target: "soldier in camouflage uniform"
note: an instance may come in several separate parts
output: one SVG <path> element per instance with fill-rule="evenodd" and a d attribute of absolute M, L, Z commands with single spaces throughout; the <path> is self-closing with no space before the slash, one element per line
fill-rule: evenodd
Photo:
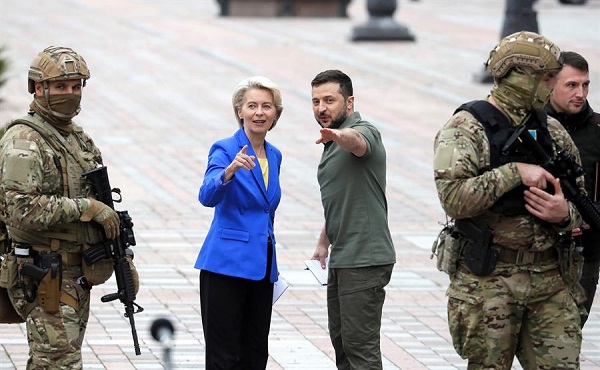
<path fill-rule="evenodd" d="M 119 234 L 119 217 L 113 209 L 92 198 L 90 187 L 82 181 L 82 174 L 102 164 L 101 153 L 92 140 L 72 119 L 79 113 L 83 87 L 90 74 L 84 59 L 72 49 L 61 47 L 49 47 L 38 54 L 29 68 L 28 87 L 34 97 L 27 115 L 10 123 L 0 142 L 0 199 L 2 219 L 6 224 L 13 248 L 5 257 L 2 273 L 13 277 L 7 287 L 10 298 L 16 310 L 26 322 L 27 336 L 30 350 L 27 369 L 82 369 L 81 348 L 89 316 L 91 286 L 104 282 L 112 273 L 112 260 L 103 260 L 91 266 L 82 261 L 82 250 L 106 238 L 113 239 Z M 33 271 L 46 271 L 42 278 L 25 272 L 33 265 Z"/>
<path fill-rule="evenodd" d="M 581 217 L 575 206 L 565 199 L 559 181 L 533 160 L 524 147 L 526 140 L 516 139 L 515 133 L 524 126 L 548 152 L 561 148 L 578 156 L 575 146 L 569 135 L 557 121 L 542 114 L 556 80 L 556 74 L 562 66 L 559 48 L 544 37 L 532 32 L 518 32 L 504 38 L 492 52 L 486 66 L 495 78 L 494 87 L 483 103 L 496 119 L 485 123 L 468 109 L 459 109 L 437 134 L 434 145 L 434 177 L 441 205 L 455 224 L 446 242 L 456 244 L 455 267 L 448 290 L 448 321 L 454 347 L 459 355 L 468 360 L 468 369 L 511 369 L 515 354 L 524 369 L 578 369 L 581 343 L 580 319 L 575 297 L 578 290 L 573 284 L 579 271 L 572 271 L 574 245 L 568 232 L 581 224 Z M 578 184 L 583 191 L 583 179 L 577 178 Z"/>

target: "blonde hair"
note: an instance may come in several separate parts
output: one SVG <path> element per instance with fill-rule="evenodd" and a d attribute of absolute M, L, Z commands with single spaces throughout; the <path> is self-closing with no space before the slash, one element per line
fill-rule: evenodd
<path fill-rule="evenodd" d="M 283 106 L 281 92 L 278 86 L 274 82 L 267 78 L 262 76 L 255 76 L 242 80 L 235 88 L 232 97 L 232 104 L 235 118 L 241 128 L 243 125 L 243 120 L 238 115 L 238 110 L 242 108 L 245 94 L 249 89 L 262 89 L 270 91 L 273 97 L 276 113 L 273 123 L 269 129 L 270 130 L 274 128 L 283 110 Z"/>

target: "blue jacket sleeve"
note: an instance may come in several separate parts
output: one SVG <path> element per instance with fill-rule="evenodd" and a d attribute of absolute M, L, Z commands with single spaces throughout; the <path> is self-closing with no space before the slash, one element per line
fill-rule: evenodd
<path fill-rule="evenodd" d="M 224 174 L 226 168 L 233 160 L 236 154 L 232 157 L 222 145 L 219 141 L 210 148 L 208 159 L 208 163 L 203 182 L 200 188 L 198 198 L 201 204 L 207 207 L 213 207 L 222 201 L 227 187 L 231 183 L 232 179 L 224 184 L 223 180 Z"/>

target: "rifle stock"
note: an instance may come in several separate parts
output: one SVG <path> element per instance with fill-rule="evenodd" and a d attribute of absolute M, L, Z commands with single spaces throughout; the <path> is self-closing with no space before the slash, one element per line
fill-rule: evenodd
<path fill-rule="evenodd" d="M 92 264 L 104 258 L 113 258 L 114 271 L 117 283 L 117 292 L 100 297 L 102 302 L 108 302 L 119 299 L 125 308 L 124 316 L 128 318 L 130 323 L 136 356 L 141 354 L 133 315 L 143 311 L 143 308 L 134 302 L 136 298 L 135 286 L 130 265 L 126 258 L 129 247 L 136 244 L 132 228 L 133 222 L 127 211 L 116 211 L 120 220 L 120 234 L 116 239 L 104 241 L 95 245 L 84 253 L 85 263 Z M 119 188 L 111 189 L 106 166 L 102 166 L 82 174 L 86 181 L 90 184 L 97 199 L 110 207 L 114 210 L 114 202 L 122 202 L 121 193 Z M 120 197 L 116 200 L 112 199 L 112 193 L 116 193 Z"/>
<path fill-rule="evenodd" d="M 527 130 L 522 130 L 519 135 L 519 140 L 525 145 L 525 149 L 530 151 L 534 157 L 541 162 L 541 166 L 551 173 L 552 175 L 560 180 L 561 187 L 566 198 L 576 206 L 582 217 L 588 224 L 596 228 L 600 228 L 600 211 L 590 198 L 581 192 L 576 182 L 577 177 L 583 176 L 584 172 L 582 167 L 576 163 L 575 157 L 570 153 L 561 149 L 557 153 L 555 157 L 550 157 Z"/>

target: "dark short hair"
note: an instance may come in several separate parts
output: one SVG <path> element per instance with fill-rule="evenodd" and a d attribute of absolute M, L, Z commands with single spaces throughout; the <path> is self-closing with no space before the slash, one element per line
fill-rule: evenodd
<path fill-rule="evenodd" d="M 569 51 L 561 51 L 561 57 L 564 65 L 568 65 L 580 71 L 584 72 L 589 73 L 589 68 L 588 63 L 584 57 L 579 54 L 575 52 Z"/>
<path fill-rule="evenodd" d="M 338 70 L 328 70 L 318 73 L 311 83 L 311 87 L 319 86 L 325 83 L 334 82 L 339 84 L 340 88 L 340 92 L 342 96 L 346 99 L 351 96 L 353 96 L 353 89 L 352 82 L 349 76 L 342 72 Z"/>

